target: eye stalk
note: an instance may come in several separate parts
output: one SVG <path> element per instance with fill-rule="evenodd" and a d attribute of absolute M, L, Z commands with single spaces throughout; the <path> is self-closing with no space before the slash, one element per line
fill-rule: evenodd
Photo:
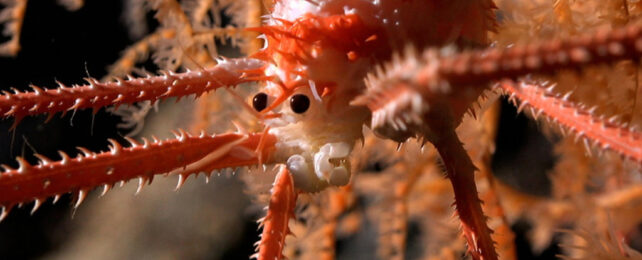
<path fill-rule="evenodd" d="M 253 108 L 257 111 L 260 112 L 266 108 L 267 106 L 268 100 L 268 96 L 266 93 L 260 92 L 261 93 L 257 93 L 253 98 L 252 103 Z"/>
<path fill-rule="evenodd" d="M 302 94 L 295 94 L 297 95 L 293 95 L 290 99 L 290 104 L 292 111 L 298 114 L 301 114 L 305 112 L 309 109 L 310 105 L 310 100 L 306 95 Z"/>

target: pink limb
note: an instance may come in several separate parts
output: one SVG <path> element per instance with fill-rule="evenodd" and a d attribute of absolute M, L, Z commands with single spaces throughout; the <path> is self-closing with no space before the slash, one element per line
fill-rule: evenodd
<path fill-rule="evenodd" d="M 198 71 L 190 71 L 182 73 L 162 72 L 160 76 L 149 76 L 145 78 L 130 78 L 126 80 L 118 79 L 114 82 L 99 82 L 92 78 L 87 78 L 88 85 L 67 87 L 59 82 L 59 88 L 53 89 L 44 89 L 32 85 L 33 92 L 21 92 L 17 90 L 11 93 L 5 91 L 0 97 L 0 116 L 16 118 L 14 126 L 25 116 L 48 113 L 51 118 L 55 113 L 84 108 L 93 108 L 95 112 L 102 107 L 113 105 L 118 106 L 148 100 L 152 101 L 172 97 L 180 97 L 193 94 L 198 95 L 221 87 L 232 86 L 242 83 L 259 79 L 262 75 L 263 62 L 253 59 L 232 59 L 223 61 L 217 66 Z"/>
<path fill-rule="evenodd" d="M 516 83 L 509 81 L 504 81 L 498 85 L 510 98 L 515 104 L 519 99 L 520 105 L 520 110 L 524 108 L 530 108 L 531 113 L 536 119 L 540 114 L 553 121 L 568 130 L 575 135 L 578 140 L 582 140 L 590 151 L 590 144 L 595 144 L 606 150 L 611 150 L 625 157 L 642 165 L 642 134 L 626 127 L 619 125 L 615 122 L 607 120 L 598 119 L 590 110 L 586 110 L 562 97 L 546 92 L 541 86 L 524 82 Z"/>
<path fill-rule="evenodd" d="M 76 207 L 80 204 L 89 190 L 101 185 L 105 187 L 105 192 L 118 182 L 139 178 L 139 188 L 150 182 L 155 175 L 173 172 L 181 175 L 183 181 L 189 174 L 198 174 L 200 169 L 189 169 L 190 165 L 196 164 L 208 157 L 207 163 L 202 166 L 206 169 L 220 169 L 224 168 L 255 165 L 259 163 L 259 155 L 249 154 L 241 151 L 256 151 L 261 141 L 263 148 L 256 153 L 261 153 L 263 158 L 267 157 L 272 149 L 276 140 L 274 136 L 267 134 L 226 134 L 211 136 L 203 134 L 199 136 L 191 136 L 181 130 L 176 139 L 161 141 L 155 139 L 151 142 L 144 140 L 143 145 L 132 140 L 130 147 L 124 148 L 114 140 L 108 152 L 94 153 L 84 149 L 80 150 L 85 154 L 72 158 L 61 152 L 62 160 L 54 162 L 42 156 L 38 156 L 42 161 L 36 165 L 31 165 L 21 158 L 17 159 L 20 165 L 17 170 L 4 166 L 6 172 L 0 173 L 0 205 L 2 209 L 0 219 L 6 216 L 14 205 L 34 200 L 34 211 L 46 199 L 53 196 L 57 197 L 69 191 L 77 195 Z"/>
<path fill-rule="evenodd" d="M 260 221 L 263 228 L 261 239 L 258 243 L 257 252 L 253 257 L 261 260 L 284 259 L 282 252 L 285 245 L 285 239 L 287 235 L 291 233 L 288 224 L 290 219 L 293 219 L 297 196 L 292 178 L 286 167 L 282 167 L 281 171 L 278 173 L 272 189 L 272 194 L 269 205 L 267 215 Z"/>

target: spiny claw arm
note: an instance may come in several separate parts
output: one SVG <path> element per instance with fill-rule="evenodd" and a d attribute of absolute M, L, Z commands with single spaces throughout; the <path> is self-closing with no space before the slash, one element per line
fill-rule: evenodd
<path fill-rule="evenodd" d="M 257 245 L 257 253 L 251 257 L 261 260 L 284 259 L 282 252 L 285 245 L 285 239 L 287 235 L 291 233 L 288 224 L 290 219 L 294 218 L 297 195 L 294 185 L 292 177 L 286 167 L 282 167 L 281 171 L 278 173 L 272 189 L 272 193 L 266 217 L 260 220 L 263 227 L 261 238 Z"/>
<path fill-rule="evenodd" d="M 566 98 L 557 96 L 542 89 L 542 85 L 520 82 L 522 83 L 516 83 L 509 81 L 504 81 L 498 85 L 506 94 L 510 96 L 510 100 L 517 104 L 517 100 L 519 100 L 519 110 L 525 108 L 529 108 L 532 115 L 536 118 L 541 115 L 555 122 L 576 136 L 576 140 L 582 140 L 590 153 L 590 144 L 595 144 L 606 150 L 611 150 L 625 157 L 642 165 L 642 133 L 640 133 L 611 121 L 599 119 L 589 110 L 583 109 L 581 107 L 566 100 Z"/>
<path fill-rule="evenodd" d="M 353 102 L 358 105 L 365 105 L 375 99 L 380 92 L 387 89 L 379 85 L 397 85 L 401 83 L 406 83 L 415 87 L 415 91 L 425 95 L 433 95 L 437 92 L 443 92 L 453 95 L 472 87 L 479 88 L 486 88 L 486 83 L 506 79 L 514 79 L 531 74 L 553 74 L 566 69 L 579 69 L 593 65 L 609 63 L 629 59 L 637 60 L 642 57 L 642 25 L 632 25 L 627 27 L 610 30 L 602 30 L 568 39 L 559 39 L 537 42 L 526 45 L 518 45 L 507 48 L 488 48 L 484 50 L 465 51 L 454 55 L 453 51 L 429 49 L 419 55 L 411 48 L 403 59 L 395 55 L 395 60 L 379 69 L 367 78 L 368 92 Z"/>
<path fill-rule="evenodd" d="M 149 100 L 153 101 L 171 97 L 180 97 L 193 94 L 198 95 L 225 86 L 231 86 L 250 81 L 255 81 L 260 75 L 260 69 L 264 64 L 260 61 L 253 59 L 232 59 L 224 60 L 217 66 L 197 71 L 191 71 L 183 73 L 164 72 L 159 76 L 149 76 L 145 78 L 131 78 L 127 80 L 118 79 L 114 82 L 99 82 L 92 78 L 87 78 L 88 85 L 68 87 L 60 83 L 57 89 L 43 89 L 32 85 L 33 92 L 22 92 L 15 90 L 14 93 L 4 92 L 0 97 L 0 117 L 14 117 L 18 121 L 25 116 L 48 113 L 50 117 L 57 113 L 75 109 L 92 108 L 96 110 L 104 106 L 127 104 Z"/>
<path fill-rule="evenodd" d="M 381 128 L 385 135 L 395 140 L 404 140 L 422 130 L 425 123 L 421 119 L 422 114 L 441 109 L 454 111 L 456 123 L 477 97 L 474 93 L 480 93 L 489 86 L 485 84 L 495 81 L 512 80 L 531 74 L 552 74 L 565 69 L 579 69 L 590 66 L 630 59 L 636 60 L 642 57 L 642 25 L 632 25 L 620 29 L 602 30 L 568 39 L 558 39 L 532 43 L 528 45 L 517 45 L 510 48 L 491 48 L 484 50 L 450 54 L 429 49 L 421 55 L 410 51 L 403 60 L 397 58 L 396 62 L 386 65 L 386 70 L 380 70 L 374 75 L 370 75 L 366 82 L 368 86 L 367 92 L 356 98 L 351 104 L 368 106 L 373 111 L 372 122 L 373 128 Z M 499 87 L 521 101 L 524 106 L 534 107 L 536 114 L 542 113 L 576 133 L 586 141 L 592 140 L 601 145 L 635 161 L 642 162 L 641 133 L 593 117 L 590 112 L 582 109 L 561 97 L 557 97 L 545 92 L 545 86 L 534 84 L 525 84 L 519 88 L 510 83 L 499 83 Z"/>
<path fill-rule="evenodd" d="M 491 235 L 492 232 L 486 223 L 487 219 L 483 213 L 474 178 L 474 172 L 476 169 L 467 153 L 463 147 L 454 130 L 443 134 L 437 140 L 433 142 L 442 159 L 447 172 L 447 176 L 450 180 L 455 194 L 455 200 L 456 212 L 461 220 L 462 232 L 468 244 L 468 251 L 473 257 L 473 259 L 486 260 L 498 259 L 498 258 Z"/>
<path fill-rule="evenodd" d="M 124 148 L 116 142 L 110 139 L 112 145 L 109 152 L 93 153 L 85 150 L 83 155 L 73 158 L 61 152 L 62 160 L 54 162 L 43 157 L 41 162 L 36 165 L 31 165 L 19 157 L 20 168 L 16 169 L 5 168 L 6 172 L 0 173 L 0 205 L 2 209 L 1 219 L 6 216 L 10 209 L 16 204 L 35 200 L 34 211 L 46 198 L 56 196 L 69 192 L 78 192 L 77 206 L 81 203 L 88 191 L 102 184 L 106 190 L 110 189 L 116 182 L 139 178 L 141 187 L 151 181 L 154 175 L 175 171 L 185 177 L 190 174 L 196 174 L 200 172 L 184 172 L 190 165 L 198 162 L 214 153 L 216 158 L 210 158 L 207 162 L 207 167 L 219 169 L 230 167 L 235 167 L 255 165 L 259 163 L 258 154 L 252 156 L 238 151 L 257 151 L 257 147 L 264 147 L 257 152 L 262 154 L 262 158 L 267 158 L 276 140 L 274 136 L 267 134 L 226 134 L 211 136 L 202 134 L 198 137 L 189 135 L 181 130 L 177 138 L 164 141 L 143 142 L 143 144 L 132 142 L 130 147 Z"/>
<path fill-rule="evenodd" d="M 474 85 L 507 78 L 512 79 L 532 73 L 541 74 L 557 74 L 560 70 L 571 69 L 580 69 L 591 65 L 611 63 L 628 59 L 638 60 L 642 55 L 642 25 L 631 25 L 626 27 L 615 29 L 603 29 L 593 32 L 566 39 L 556 39 L 531 43 L 527 45 L 518 45 L 507 48 L 489 48 L 485 50 L 470 51 L 455 55 L 445 55 L 436 63 L 438 78 L 452 85 Z M 423 73 L 424 78 L 434 76 Z"/>

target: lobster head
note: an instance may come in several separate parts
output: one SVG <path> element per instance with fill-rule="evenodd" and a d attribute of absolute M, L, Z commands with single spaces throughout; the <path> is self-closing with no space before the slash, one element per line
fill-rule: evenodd
<path fill-rule="evenodd" d="M 347 159 L 356 141 L 362 137 L 363 126 L 371 120 L 371 110 L 353 101 L 366 90 L 365 76 L 382 62 L 390 60 L 392 53 L 400 50 L 410 44 L 421 48 L 449 43 L 466 42 L 484 42 L 487 28 L 481 23 L 453 21 L 457 14 L 467 12 L 478 15 L 470 9 L 478 3 L 468 5 L 466 0 L 454 5 L 447 1 L 351 1 L 340 0 L 314 1 L 296 0 L 292 1 L 276 1 L 264 27 L 250 29 L 263 33 L 265 47 L 252 57 L 266 62 L 262 72 L 268 79 L 263 90 L 253 97 L 252 105 L 255 110 L 263 114 L 273 113 L 264 122 L 270 128 L 269 133 L 277 137 L 272 162 L 285 162 L 298 189 L 310 192 L 318 191 L 329 185 L 346 185 L 350 178 L 350 167 Z M 435 19 L 452 19 L 452 23 L 441 22 L 442 27 L 434 28 L 428 25 Z M 424 30 L 429 27 L 435 32 L 416 34 L 413 30 Z M 417 10 L 424 10 L 427 17 L 416 17 Z M 413 133 L 403 133 L 403 139 L 411 137 Z M 387 131 L 379 129 L 380 134 Z"/>

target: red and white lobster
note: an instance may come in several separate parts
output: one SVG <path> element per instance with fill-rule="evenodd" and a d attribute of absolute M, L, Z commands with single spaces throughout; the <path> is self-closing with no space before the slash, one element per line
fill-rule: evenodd
<path fill-rule="evenodd" d="M 173 140 L 133 141 L 125 148 L 113 140 L 110 152 L 96 153 L 87 151 L 74 159 L 61 152 L 61 160 L 55 162 L 42 156 L 39 165 L 31 165 L 19 157 L 19 169 L 6 168 L 0 177 L 0 201 L 3 217 L 18 203 L 35 201 L 35 210 L 47 198 L 70 192 L 78 194 L 76 204 L 80 204 L 89 190 L 102 185 L 108 191 L 115 182 L 138 178 L 141 184 L 149 183 L 156 174 L 180 175 L 179 187 L 189 175 L 223 168 L 267 164 L 281 164 L 281 171 L 277 176 L 257 255 L 261 259 L 281 258 L 289 220 L 293 217 L 297 194 L 303 192 L 317 192 L 329 186 L 341 186 L 349 183 L 351 175 L 348 158 L 354 145 L 362 136 L 362 125 L 370 125 L 380 136 L 401 142 L 413 137 L 433 143 L 441 155 L 455 192 L 455 203 L 472 256 L 477 259 L 493 259 L 497 258 L 478 198 L 473 174 L 475 169 L 454 131 L 461 121 L 463 115 L 493 82 L 499 82 L 491 87 L 501 89 L 538 114 L 550 117 L 588 142 L 595 142 L 637 162 L 642 162 L 641 135 L 615 124 L 594 119 L 591 113 L 533 84 L 506 81 L 533 73 L 552 73 L 558 70 L 639 57 L 642 52 L 642 35 L 638 26 L 562 41 L 546 42 L 507 49 L 491 49 L 458 53 L 450 49 L 431 49 L 442 46 L 465 48 L 482 47 L 488 44 L 487 33 L 495 27 L 494 5 L 491 0 L 468 1 L 418 1 L 280 0 L 275 3 L 265 25 L 249 29 L 263 33 L 266 45 L 260 52 L 243 59 L 222 59 L 216 67 L 182 73 L 165 72 L 158 76 L 102 83 L 90 78 L 87 85 L 44 90 L 35 86 L 32 92 L 6 93 L 0 97 L 0 113 L 19 122 L 22 117 L 43 113 L 54 114 L 71 110 L 127 104 L 203 93 L 220 88 L 255 81 L 266 82 L 264 89 L 254 96 L 251 105 L 258 119 L 266 125 L 263 132 L 192 136 L 180 130 Z M 405 52 L 405 59 L 393 58 L 393 54 Z M 376 68 L 385 68 L 368 77 Z"/>

